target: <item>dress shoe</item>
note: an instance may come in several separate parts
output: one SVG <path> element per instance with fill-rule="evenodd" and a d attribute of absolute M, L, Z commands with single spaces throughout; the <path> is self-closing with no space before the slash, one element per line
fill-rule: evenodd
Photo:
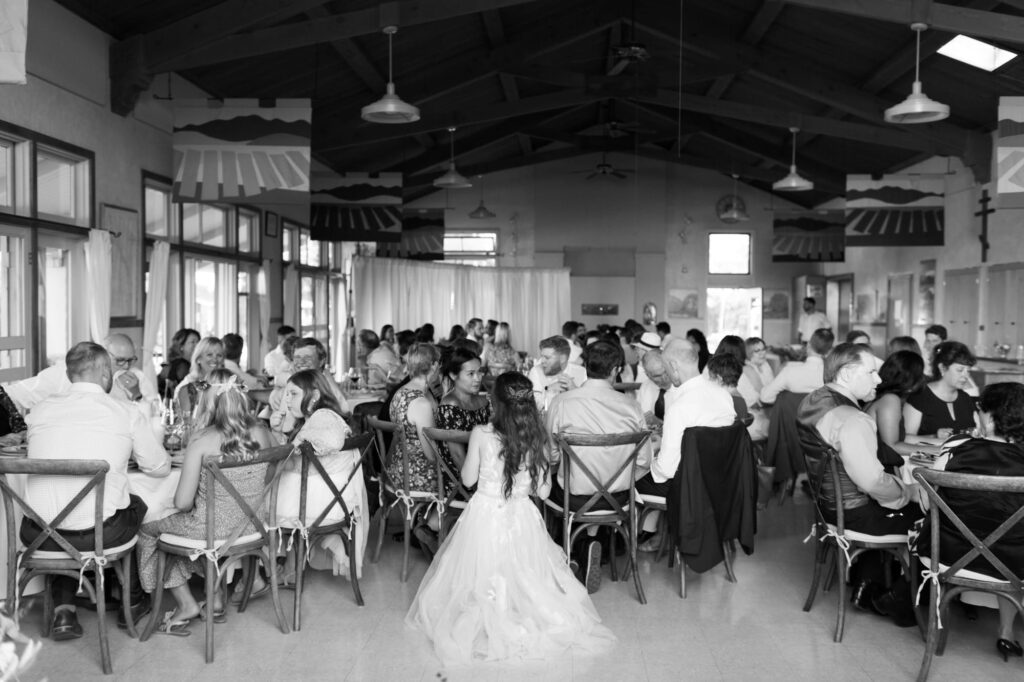
<path fill-rule="evenodd" d="M 54 615 L 50 635 L 51 639 L 55 641 L 63 641 L 82 637 L 83 631 L 78 621 L 76 613 L 69 609 L 58 609 Z"/>
<path fill-rule="evenodd" d="M 873 603 L 874 598 L 879 595 L 880 590 L 877 584 L 863 579 L 855 588 L 851 596 L 851 601 L 856 609 L 866 612 L 875 613 L 879 615 L 886 615 L 878 610 Z"/>
<path fill-rule="evenodd" d="M 1005 639 L 998 639 L 996 643 L 997 651 L 1003 657 L 1004 662 L 1008 661 L 1009 656 L 1021 657 L 1024 653 L 1024 649 L 1019 642 Z"/>
<path fill-rule="evenodd" d="M 589 595 L 597 592 L 601 583 L 601 542 L 594 540 L 590 542 L 588 549 L 586 571 L 584 583 Z"/>
<path fill-rule="evenodd" d="M 913 605 L 909 598 L 903 599 L 896 595 L 892 589 L 872 598 L 872 605 L 880 614 L 888 617 L 898 627 L 905 628 L 917 626 L 917 622 Z"/>
<path fill-rule="evenodd" d="M 139 622 L 139 620 L 149 613 L 151 609 L 151 600 L 149 595 L 144 595 L 139 601 L 131 605 L 129 609 L 131 614 L 133 624 Z M 121 629 L 127 629 L 127 623 L 125 617 L 123 608 L 118 608 L 117 613 L 117 627 Z"/>

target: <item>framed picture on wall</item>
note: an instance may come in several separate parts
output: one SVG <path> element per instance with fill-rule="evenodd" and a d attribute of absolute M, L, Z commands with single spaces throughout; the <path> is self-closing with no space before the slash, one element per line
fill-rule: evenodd
<path fill-rule="evenodd" d="M 141 319 L 143 314 L 142 305 L 143 278 L 142 273 L 143 252 L 139 214 L 136 210 L 104 203 L 100 205 L 100 228 L 109 231 L 111 236 L 111 302 L 110 315 L 122 323 Z"/>
<path fill-rule="evenodd" d="M 279 218 L 277 214 L 268 211 L 265 215 L 265 236 L 269 238 L 276 239 L 279 234 Z"/>
<path fill-rule="evenodd" d="M 699 303 L 700 297 L 698 290 L 694 289 L 671 289 L 669 292 L 667 313 L 670 318 L 698 319 L 700 311 Z"/>

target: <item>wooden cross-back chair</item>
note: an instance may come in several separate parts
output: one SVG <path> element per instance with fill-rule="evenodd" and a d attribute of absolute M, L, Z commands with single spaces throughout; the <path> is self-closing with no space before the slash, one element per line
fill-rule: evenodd
<path fill-rule="evenodd" d="M 443 542 L 450 529 L 453 517 L 459 512 L 465 509 L 471 496 L 470 492 L 463 484 L 461 480 L 461 472 L 452 470 L 439 452 L 435 458 L 435 465 L 438 483 L 439 515 L 439 541 Z M 424 428 L 424 434 L 436 443 L 457 443 L 468 447 L 470 435 L 468 431 L 433 428 Z"/>
<path fill-rule="evenodd" d="M 919 556 L 927 570 L 922 574 L 930 584 L 925 654 L 918 675 L 918 682 L 926 682 L 934 655 L 944 653 L 948 629 L 942 626 L 943 619 L 948 619 L 948 605 L 964 591 L 978 591 L 991 594 L 1013 606 L 1024 619 L 1024 576 L 1009 568 L 993 551 L 993 547 L 1012 529 L 1024 522 L 1024 503 L 982 539 L 939 494 L 939 490 L 969 490 L 980 498 L 1011 493 L 1024 498 L 1024 477 L 994 476 L 940 471 L 919 467 L 912 474 L 928 497 L 930 520 L 929 557 Z M 941 535 L 944 520 L 963 536 L 970 549 L 960 557 L 944 557 L 940 555 Z M 999 577 L 995 577 L 966 568 L 978 558 L 984 558 Z M 911 588 L 917 593 L 917 577 L 915 573 Z"/>
<path fill-rule="evenodd" d="M 247 606 L 257 564 L 262 563 L 266 569 L 279 628 L 286 635 L 290 630 L 280 601 L 277 575 L 278 529 L 276 523 L 277 492 L 282 463 L 293 451 L 291 444 L 261 449 L 252 459 L 223 461 L 213 458 L 204 459 L 202 474 L 206 492 L 206 526 L 204 539 L 195 539 L 163 532 L 157 539 L 157 580 L 151 617 L 142 636 L 143 640 L 149 639 L 159 623 L 168 555 L 182 556 L 194 560 L 205 556 L 205 595 L 206 663 L 214 661 L 214 602 L 218 584 L 227 602 L 224 585 L 229 567 L 244 561 L 248 563 L 242 600 L 237 611 L 243 612 Z M 267 465 L 267 471 L 261 494 L 252 506 L 225 475 L 226 471 Z M 246 517 L 225 537 L 216 537 L 216 487 L 223 488 Z M 259 511 L 267 508 L 268 521 L 264 523 Z M 243 534 L 250 525 L 255 529 L 251 532 Z"/>
<path fill-rule="evenodd" d="M 646 604 L 646 599 L 637 566 L 637 503 L 635 489 L 637 460 L 643 446 L 651 436 L 649 431 L 609 434 L 584 434 L 566 433 L 554 434 L 560 450 L 563 487 L 562 500 L 546 499 L 545 505 L 562 515 L 564 548 L 567 558 L 571 558 L 571 545 L 583 531 L 592 526 L 609 526 L 613 531 L 612 548 L 615 535 L 620 535 L 626 543 L 628 557 L 624 578 L 628 578 L 631 571 L 639 602 Z M 605 480 L 600 480 L 573 447 L 611 447 L 631 444 L 634 448 L 621 462 L 617 470 Z M 573 510 L 570 499 L 571 480 L 581 475 L 595 490 L 583 504 Z M 619 502 L 611 491 L 612 486 L 627 469 L 629 473 L 628 498 L 625 504 Z M 614 582 L 618 579 L 613 549 L 610 559 L 611 578 Z"/>
<path fill-rule="evenodd" d="M 19 616 L 17 605 L 30 581 L 38 576 L 45 576 L 42 634 L 48 637 L 54 613 L 54 607 L 50 586 L 54 576 L 64 576 L 78 580 L 96 606 L 102 669 L 105 674 L 113 674 L 106 624 L 104 567 L 112 564 L 121 585 L 123 609 L 129 633 L 133 637 L 138 637 L 130 611 L 129 585 L 133 549 L 138 538 L 116 547 L 104 548 L 103 516 L 105 479 L 110 467 L 106 460 L 56 460 L 0 458 L 0 493 L 3 499 L 6 527 L 8 579 L 7 584 L 8 614 L 17 622 Z M 79 491 L 49 523 L 45 522 L 34 508 L 13 488 L 9 479 L 11 475 L 32 475 L 88 477 Z M 78 550 L 61 534 L 60 525 L 90 493 L 94 494 L 94 546 L 92 551 Z M 16 508 L 43 530 L 39 536 L 22 549 L 15 521 Z M 49 551 L 39 549 L 48 540 L 57 543 L 63 551 Z M 93 570 L 93 580 L 86 579 L 84 573 Z"/>
<path fill-rule="evenodd" d="M 354 536 L 357 522 L 343 497 L 355 476 L 363 477 L 362 470 L 371 455 L 374 437 L 371 432 L 347 438 L 341 447 L 341 451 L 356 450 L 360 451 L 360 458 L 339 487 L 328 473 L 310 443 L 304 442 L 297 446 L 301 457 L 300 472 L 300 488 L 297 518 L 299 522 L 295 528 L 282 521 L 281 528 L 296 533 L 295 553 L 296 563 L 295 594 L 293 608 L 293 629 L 298 632 L 301 627 L 301 600 L 304 582 L 307 548 L 319 538 L 328 535 L 338 535 L 343 542 L 349 561 L 349 576 L 356 602 L 360 606 L 364 605 L 358 578 L 358 567 Z M 330 491 L 331 500 L 322 510 L 308 510 L 308 488 L 311 469 L 315 470 L 316 475 Z M 325 521 L 337 506 L 344 517 L 339 520 Z M 317 514 L 311 522 L 305 521 L 311 514 Z"/>

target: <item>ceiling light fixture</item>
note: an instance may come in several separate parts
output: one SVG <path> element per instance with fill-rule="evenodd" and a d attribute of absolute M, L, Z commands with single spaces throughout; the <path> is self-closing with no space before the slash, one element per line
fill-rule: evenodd
<path fill-rule="evenodd" d="M 773 190 L 792 192 L 813 190 L 815 186 L 813 182 L 804 178 L 797 173 L 796 158 L 796 138 L 799 131 L 799 127 L 791 127 L 790 130 L 793 136 L 792 143 L 792 157 L 790 169 L 790 173 L 782 179 L 776 182 L 772 186 Z"/>
<path fill-rule="evenodd" d="M 932 100 L 923 93 L 920 78 L 920 42 L 921 32 L 928 28 L 927 23 L 915 22 L 909 27 L 917 33 L 916 42 L 915 77 L 912 88 L 912 93 L 903 101 L 885 110 L 884 119 L 888 123 L 909 124 L 926 123 L 942 120 L 949 116 L 950 110 L 948 105 Z"/>
<path fill-rule="evenodd" d="M 486 208 L 483 197 L 483 189 L 482 176 L 478 175 L 477 177 L 480 182 L 480 203 L 478 207 L 467 215 L 472 219 L 492 219 L 496 217 L 496 214 Z"/>
<path fill-rule="evenodd" d="M 386 93 L 378 100 L 362 108 L 360 117 L 368 122 L 384 124 L 396 124 L 411 123 L 420 120 L 420 113 L 417 107 L 404 101 L 395 94 L 392 67 L 392 42 L 393 36 L 398 30 L 397 26 L 387 26 L 382 30 L 388 37 L 388 81 L 386 85 Z"/>
<path fill-rule="evenodd" d="M 719 202 L 719 219 L 728 224 L 732 224 L 740 222 L 746 222 L 751 219 L 746 211 L 744 203 L 738 194 L 738 174 L 732 174 L 734 182 L 733 193 L 722 198 Z"/>
<path fill-rule="evenodd" d="M 450 134 L 450 161 L 448 171 L 433 181 L 434 186 L 440 188 L 455 189 L 468 188 L 473 187 L 471 183 L 457 171 L 455 164 L 454 135 L 456 127 L 449 127 L 448 130 Z"/>

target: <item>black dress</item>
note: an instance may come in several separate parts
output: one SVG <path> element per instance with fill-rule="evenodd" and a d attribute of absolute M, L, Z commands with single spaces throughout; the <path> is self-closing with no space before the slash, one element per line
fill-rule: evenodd
<path fill-rule="evenodd" d="M 955 447 L 945 468 L 947 472 L 983 475 L 1006 476 L 1024 476 L 1024 448 L 1021 444 L 997 442 L 984 439 L 972 438 Z M 976 535 L 982 540 L 1014 513 L 1024 504 L 1024 493 L 980 493 L 968 490 L 940 490 L 940 496 Z M 1024 522 L 1020 522 L 1005 534 L 992 549 L 993 554 L 1018 576 L 1024 574 Z M 948 518 L 942 515 L 940 533 L 940 558 L 943 564 L 950 565 L 970 550 L 970 545 Z M 926 556 L 931 552 L 930 515 L 925 521 L 917 541 L 917 553 Z M 985 557 L 978 557 L 967 565 L 966 569 L 1003 579 Z"/>
<path fill-rule="evenodd" d="M 939 429 L 948 428 L 952 429 L 954 433 L 968 431 L 975 427 L 974 414 L 976 400 L 962 390 L 958 390 L 956 397 L 952 403 L 948 403 L 940 398 L 926 385 L 909 397 L 907 403 L 922 413 L 922 418 L 917 433 L 921 435 L 935 435 Z M 953 415 L 950 414 L 949 405 L 953 407 Z"/>

